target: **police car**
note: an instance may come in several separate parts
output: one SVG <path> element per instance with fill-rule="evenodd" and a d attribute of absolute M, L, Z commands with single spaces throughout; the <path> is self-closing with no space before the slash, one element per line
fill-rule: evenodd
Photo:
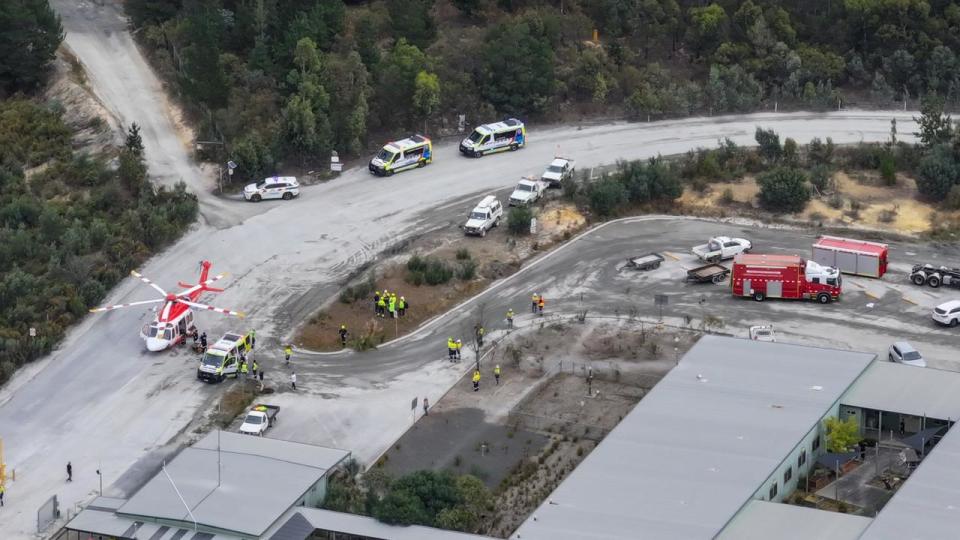
<path fill-rule="evenodd" d="M 250 184 L 245 187 L 243 191 L 244 198 L 248 201 L 257 202 L 266 199 L 278 199 L 289 200 L 299 195 L 299 184 L 296 177 L 283 177 L 275 176 L 263 180 L 259 182 Z"/>
<path fill-rule="evenodd" d="M 513 151 L 524 147 L 526 140 L 524 123 L 514 118 L 510 118 L 502 122 L 481 125 L 475 128 L 471 135 L 461 141 L 459 148 L 460 152 L 468 156 L 479 157 L 488 154 L 509 150 Z"/>
<path fill-rule="evenodd" d="M 432 162 L 432 143 L 430 139 L 421 135 L 414 135 L 408 138 L 387 143 L 369 163 L 368 169 L 372 173 L 379 176 L 390 176 L 397 172 L 424 166 Z"/>

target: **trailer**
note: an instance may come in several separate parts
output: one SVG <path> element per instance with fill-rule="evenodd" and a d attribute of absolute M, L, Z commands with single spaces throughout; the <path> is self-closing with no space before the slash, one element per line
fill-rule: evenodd
<path fill-rule="evenodd" d="M 731 270 L 719 264 L 713 263 L 688 270 L 686 280 L 701 283 L 711 282 L 714 283 L 719 283 L 726 279 L 730 274 Z"/>
<path fill-rule="evenodd" d="M 641 270 L 649 270 L 658 268 L 663 261 L 665 260 L 663 256 L 657 253 L 650 253 L 630 258 L 627 261 L 627 267 L 632 269 Z"/>
<path fill-rule="evenodd" d="M 887 269 L 888 257 L 888 248 L 887 244 L 830 236 L 821 236 L 812 246 L 812 260 L 821 265 L 839 269 L 842 273 L 879 278 L 883 276 Z"/>
<path fill-rule="evenodd" d="M 915 285 L 921 286 L 925 284 L 931 287 L 936 288 L 942 285 L 960 288 L 960 268 L 949 268 L 944 266 L 936 267 L 930 264 L 925 264 L 921 265 L 914 265 L 911 270 L 910 279 Z"/>
<path fill-rule="evenodd" d="M 731 293 L 736 296 L 751 297 L 758 302 L 768 298 L 801 299 L 814 299 L 823 304 L 828 303 L 840 297 L 842 284 L 840 272 L 835 268 L 825 267 L 813 261 L 808 261 L 797 255 L 741 254 L 734 259 Z"/>

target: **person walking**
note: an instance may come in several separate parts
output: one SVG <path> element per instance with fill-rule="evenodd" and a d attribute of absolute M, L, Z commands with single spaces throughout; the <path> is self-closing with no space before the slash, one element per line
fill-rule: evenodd
<path fill-rule="evenodd" d="M 250 332 L 249 347 L 250 350 L 254 349 L 256 340 L 255 335 L 255 330 L 251 330 Z"/>
<path fill-rule="evenodd" d="M 202 348 L 204 352 L 207 348 L 207 336 L 206 332 L 203 332 L 200 337 L 201 348 Z"/>
<path fill-rule="evenodd" d="M 379 309 L 380 291 L 376 291 L 375 290 L 373 303 L 374 305 L 375 314 L 379 314 Z"/>
<path fill-rule="evenodd" d="M 4 507 L 4 498 L 5 486 L 2 484 L 0 484 L 0 507 Z"/>
<path fill-rule="evenodd" d="M 245 359 L 242 358 L 240 362 L 240 372 L 242 376 L 247 377 L 249 376 L 249 370 L 248 365 Z"/>
<path fill-rule="evenodd" d="M 401 318 L 404 317 L 407 305 L 405 298 L 402 295 L 399 299 L 397 306 L 398 308 L 398 313 Z"/>
<path fill-rule="evenodd" d="M 285 361 L 286 365 L 289 365 L 291 356 L 293 351 L 292 352 L 292 348 L 289 344 L 284 347 L 284 351 Z"/>
<path fill-rule="evenodd" d="M 532 310 L 531 312 L 535 314 L 537 311 L 539 303 L 540 298 L 537 292 L 532 295 Z"/>
<path fill-rule="evenodd" d="M 297 377 L 295 372 L 292 372 L 290 377 L 291 385 L 293 390 L 296 390 L 296 387 Z"/>
<path fill-rule="evenodd" d="M 342 324 L 338 332 L 340 339 L 342 348 L 346 348 L 348 333 L 346 325 Z"/>
<path fill-rule="evenodd" d="M 473 385 L 473 389 L 475 392 L 479 391 L 479 387 L 480 383 L 481 375 L 479 370 L 475 370 L 472 379 Z"/>
<path fill-rule="evenodd" d="M 513 322 L 514 312 L 512 308 L 507 310 L 506 316 L 506 320 L 508 329 L 513 329 Z"/>
<path fill-rule="evenodd" d="M 385 296 L 382 295 L 378 301 L 377 307 L 378 307 L 377 311 L 377 315 L 382 318 L 385 316 L 386 307 L 386 303 Z"/>
<path fill-rule="evenodd" d="M 494 370 L 494 375 L 496 383 L 496 385 L 499 385 L 499 382 L 501 374 L 501 369 L 499 365 L 500 364 L 496 364 Z"/>
<path fill-rule="evenodd" d="M 545 303 L 545 296 L 541 295 L 538 302 L 539 315 L 542 316 L 544 311 Z"/>
<path fill-rule="evenodd" d="M 67 476 L 68 474 L 67 482 L 72 482 L 72 472 L 73 470 L 71 462 L 68 461 L 67 465 L 66 466 Z"/>
<path fill-rule="evenodd" d="M 456 359 L 456 341 L 451 337 L 449 337 L 447 342 L 448 350 L 448 359 L 451 363 Z"/>
<path fill-rule="evenodd" d="M 264 377 L 264 372 L 261 368 L 261 370 L 259 370 L 259 381 L 261 382 L 261 386 L 262 385 Z"/>
<path fill-rule="evenodd" d="M 394 294 L 390 296 L 389 303 L 389 310 L 392 318 L 397 318 L 397 313 L 396 309 L 397 305 L 397 296 Z"/>
<path fill-rule="evenodd" d="M 199 338 L 198 330 L 194 327 L 191 335 L 194 346 L 196 346 L 198 342 Z"/>
<path fill-rule="evenodd" d="M 458 362 L 462 359 L 462 348 L 463 344 L 461 340 L 457 338 L 456 343 L 456 356 Z"/>
<path fill-rule="evenodd" d="M 428 399 L 429 398 L 425 397 L 423 399 L 423 406 L 424 416 L 426 416 L 429 414 L 428 411 L 429 406 Z"/>
<path fill-rule="evenodd" d="M 252 375 L 254 379 L 258 379 L 258 373 L 259 367 L 257 361 L 254 359 L 252 363 Z"/>

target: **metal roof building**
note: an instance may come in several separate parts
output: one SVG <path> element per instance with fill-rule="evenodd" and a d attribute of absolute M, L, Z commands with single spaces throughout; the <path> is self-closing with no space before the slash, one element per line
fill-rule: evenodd
<path fill-rule="evenodd" d="M 119 538 L 151 538 L 155 540 L 229 538 L 259 538 L 293 506 L 320 504 L 326 492 L 326 474 L 349 456 L 349 452 L 304 444 L 226 432 L 211 432 L 197 443 L 183 450 L 126 502 L 119 504 L 116 499 L 106 499 L 107 504 L 92 505 L 67 524 L 67 530 L 106 535 Z"/>
<path fill-rule="evenodd" d="M 718 540 L 767 540 L 771 539 L 784 540 L 838 539 L 856 539 L 871 522 L 870 518 L 820 510 L 798 506 L 757 500 L 751 500 L 718 536 Z"/>
<path fill-rule="evenodd" d="M 511 538 L 555 540 L 661 538 L 711 538 L 718 534 L 780 465 L 798 443 L 837 405 L 840 397 L 876 356 L 871 354 L 708 336 L 702 338 L 672 371 L 667 374 L 525 522 Z"/>
<path fill-rule="evenodd" d="M 861 408 L 895 411 L 899 413 L 932 418 L 956 420 L 960 417 L 960 376 L 955 372 L 940 370 L 932 368 L 922 368 L 891 362 L 877 361 L 843 397 L 842 404 Z"/>
<path fill-rule="evenodd" d="M 415 525 L 405 526 L 390 525 L 382 523 L 371 517 L 338 512 L 316 508 L 297 508 L 289 511 L 277 528 L 268 535 L 269 540 L 306 540 L 317 532 L 339 534 L 346 538 L 367 538 L 397 540 L 476 540 L 489 539 L 490 537 Z"/>

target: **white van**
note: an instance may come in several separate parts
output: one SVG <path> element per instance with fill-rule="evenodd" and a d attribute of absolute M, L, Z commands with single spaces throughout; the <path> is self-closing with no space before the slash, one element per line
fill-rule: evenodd
<path fill-rule="evenodd" d="M 395 173 L 419 167 L 423 167 L 432 162 L 432 143 L 430 139 L 421 135 L 414 135 L 408 138 L 387 143 L 373 159 L 368 163 L 368 170 L 373 174 L 379 176 L 391 176 Z"/>
<path fill-rule="evenodd" d="M 502 122 L 480 125 L 466 138 L 461 141 L 459 148 L 460 152 L 468 156 L 480 157 L 486 154 L 519 149 L 524 147 L 526 141 L 524 124 L 515 118 L 511 118 Z"/>
<path fill-rule="evenodd" d="M 210 382 L 222 382 L 227 376 L 239 377 L 239 361 L 243 354 L 252 365 L 252 348 L 250 347 L 251 337 L 249 333 L 245 335 L 237 333 L 227 333 L 205 351 L 198 367 L 197 374 L 198 379 Z"/>
<path fill-rule="evenodd" d="M 483 237 L 492 228 L 498 226 L 503 214 L 503 209 L 501 203 L 495 196 L 491 195 L 483 198 L 471 212 L 467 221 L 463 228 L 466 235 L 477 235 Z"/>

